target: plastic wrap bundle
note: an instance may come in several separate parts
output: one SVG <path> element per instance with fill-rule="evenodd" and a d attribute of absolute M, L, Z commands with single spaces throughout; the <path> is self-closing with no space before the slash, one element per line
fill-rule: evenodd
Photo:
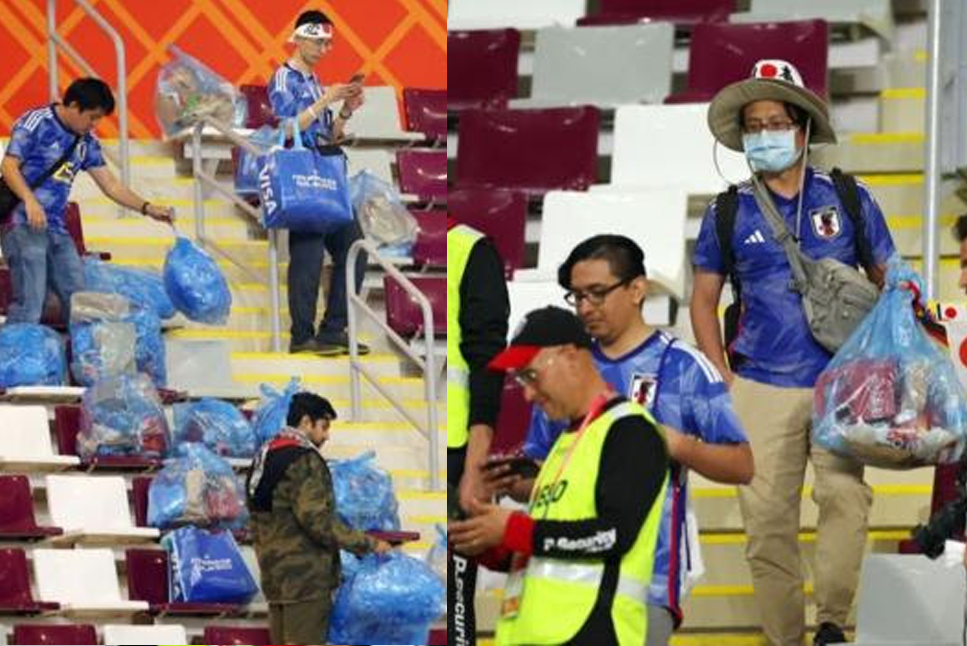
<path fill-rule="evenodd" d="M 386 555 L 369 555 L 364 558 L 355 576 L 340 587 L 331 616 L 329 642 L 336 644 L 427 644 L 430 626 L 445 613 L 445 585 L 423 561 L 393 551 Z"/>
<path fill-rule="evenodd" d="M 228 463 L 200 443 L 187 443 L 176 448 L 177 457 L 166 460 L 163 468 L 153 480 L 149 489 L 148 506 L 148 524 L 153 527 L 168 528 L 190 524 L 210 528 L 240 528 L 247 522 L 248 514 L 244 504 L 244 491 L 241 483 Z"/>
<path fill-rule="evenodd" d="M 399 251 L 401 247 L 410 248 L 417 238 L 418 228 L 416 220 L 403 204 L 397 190 L 389 183 L 367 170 L 362 170 L 350 178 L 350 194 L 354 209 L 364 235 L 379 245 L 391 247 Z"/>
<path fill-rule="evenodd" d="M 165 134 L 169 136 L 191 126 L 204 117 L 213 117 L 229 125 L 240 127 L 244 126 L 247 114 L 245 101 L 240 98 L 231 84 L 198 60 L 174 46 L 170 46 L 174 59 L 162 67 L 157 78 L 155 101 L 156 117 Z"/>
<path fill-rule="evenodd" d="M 256 447 L 255 436 L 251 425 L 238 409 L 230 403 L 215 399 L 204 399 L 188 404 L 176 404 L 175 409 L 175 430 L 172 446 L 176 447 L 189 442 L 201 443 L 217 454 L 225 457 L 246 458 L 254 456 Z"/>
<path fill-rule="evenodd" d="M 241 195 L 259 195 L 259 174 L 264 164 L 264 155 L 276 142 L 279 138 L 279 129 L 268 126 L 262 126 L 247 138 L 261 153 L 254 154 L 243 148 L 238 148 L 237 165 L 235 171 L 234 184 L 235 192 Z"/>
<path fill-rule="evenodd" d="M 426 561 L 428 565 L 437 575 L 442 581 L 446 581 L 447 577 L 447 542 L 446 529 L 439 525 L 436 525 L 437 541 L 428 551 L 426 557 Z"/>
<path fill-rule="evenodd" d="M 209 531 L 192 527 L 183 527 L 166 534 L 162 539 L 162 546 L 169 552 L 169 600 L 173 602 L 246 604 L 258 593 L 258 587 L 247 567 L 232 534 L 225 531 Z"/>
<path fill-rule="evenodd" d="M 77 451 L 85 460 L 95 456 L 126 455 L 137 455 L 145 457 L 161 457 L 165 451 L 168 434 L 167 420 L 156 390 L 148 376 L 141 374 L 123 374 L 96 383 L 86 390 L 82 400 L 81 426 L 77 439 Z"/>
<path fill-rule="evenodd" d="M 350 552 L 344 550 L 340 550 L 341 574 L 341 581 L 346 582 L 352 579 L 358 571 L 361 564 L 361 559 Z"/>
<path fill-rule="evenodd" d="M 348 460 L 331 461 L 329 465 L 332 475 L 337 514 L 349 527 L 363 531 L 377 530 L 386 531 L 397 531 L 401 528 L 398 513 L 398 503 L 393 490 L 391 477 L 388 473 L 375 465 L 376 451 L 369 451 L 356 458 Z"/>
<path fill-rule="evenodd" d="M 161 334 L 160 320 L 154 310 L 130 302 L 120 295 L 94 292 L 76 292 L 72 298 L 70 330 L 72 343 L 71 372 L 78 383 L 88 386 L 99 380 L 125 373 L 140 371 L 149 375 L 157 387 L 166 385 L 165 348 Z"/>
<path fill-rule="evenodd" d="M 165 288 L 175 307 L 191 320 L 214 325 L 223 325 L 227 320 L 231 309 L 232 299 L 226 279 L 211 256 L 188 239 L 179 235 L 174 246 L 167 254 L 163 273 Z"/>
<path fill-rule="evenodd" d="M 176 310 L 167 293 L 160 272 L 120 266 L 104 262 L 92 257 L 84 257 L 85 291 L 118 294 L 143 307 L 154 309 L 160 319 L 169 319 L 175 315 Z"/>
<path fill-rule="evenodd" d="M 41 385 L 57 386 L 66 384 L 67 368 L 64 346 L 60 336 L 54 330 L 38 324 L 20 323 L 12 323 L 0 326 L 0 387 L 32 386 Z"/>
<path fill-rule="evenodd" d="M 252 424 L 258 446 L 260 446 L 275 436 L 285 427 L 289 408 L 293 397 L 299 390 L 300 384 L 298 378 L 293 377 L 282 392 L 277 391 L 267 384 L 262 384 L 259 389 L 263 395 L 255 412 Z"/>
<path fill-rule="evenodd" d="M 920 299 L 921 278 L 898 258 L 890 260 L 885 290 L 876 306 L 839 351 L 816 382 L 812 438 L 820 445 L 840 455 L 851 457 L 868 464 L 888 468 L 906 468 L 957 461 L 963 452 L 967 428 L 967 401 L 947 354 L 934 345 L 920 324 L 913 306 Z"/>

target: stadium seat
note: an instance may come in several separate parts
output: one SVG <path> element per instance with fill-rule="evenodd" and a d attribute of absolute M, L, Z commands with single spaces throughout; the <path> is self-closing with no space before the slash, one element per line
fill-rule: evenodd
<path fill-rule="evenodd" d="M 646 20 L 653 21 L 666 21 L 674 23 L 678 26 L 688 26 L 702 22 L 723 22 L 728 20 L 730 15 L 735 11 L 735 0 L 600 0 L 597 13 L 579 19 L 578 25 L 624 24 L 635 23 Z"/>
<path fill-rule="evenodd" d="M 585 14 L 586 0 L 489 0 L 485 2 L 478 0 L 450 0 L 448 5 L 447 22 L 447 31 L 465 29 L 487 29 L 505 27 L 531 30 L 555 24 L 573 26 L 579 18 Z"/>
<path fill-rule="evenodd" d="M 109 549 L 36 549 L 33 553 L 33 566 L 38 593 L 41 598 L 59 602 L 65 615 L 95 613 L 127 613 L 146 612 L 149 607 L 146 601 L 126 601 L 121 598 L 113 552 Z M 181 642 L 151 642 L 156 643 L 185 643 Z"/>
<path fill-rule="evenodd" d="M 268 646 L 272 643 L 269 629 L 226 626 L 209 626 L 204 628 L 202 640 L 204 644 L 215 644 L 231 646 Z"/>
<path fill-rule="evenodd" d="M 423 335 L 423 311 L 397 281 L 387 275 L 384 279 L 384 283 L 387 323 L 397 334 L 407 339 Z M 415 276 L 411 275 L 406 277 L 429 299 L 433 315 L 434 335 L 444 339 L 446 335 L 446 291 L 445 278 L 441 276 Z"/>
<path fill-rule="evenodd" d="M 685 105 L 659 105 L 625 106 L 616 110 L 611 175 L 611 184 L 593 188 L 597 190 L 625 189 L 629 186 L 656 188 L 679 186 L 690 194 L 713 195 L 726 188 L 730 182 L 736 183 L 748 179 L 750 173 L 743 155 L 715 144 L 707 125 L 707 104 L 689 104 Z M 713 147 L 723 177 L 719 175 L 713 160 Z"/>
<path fill-rule="evenodd" d="M 167 551 L 155 549 L 129 549 L 125 551 L 126 559 L 126 576 L 129 600 L 149 602 L 151 613 L 155 615 L 188 615 L 221 616 L 239 613 L 241 606 L 227 603 L 190 603 L 169 601 L 169 560 Z"/>
<path fill-rule="evenodd" d="M 525 441 L 530 424 L 532 412 L 532 405 L 525 400 L 523 388 L 513 378 L 507 377 L 504 382 L 499 413 L 496 424 L 494 436 L 490 449 L 490 453 L 496 455 L 512 454 L 517 452 Z"/>
<path fill-rule="evenodd" d="M 47 502 L 52 522 L 64 529 L 64 534 L 51 540 L 59 544 L 89 543 L 93 542 L 113 545 L 150 542 L 159 539 L 159 530 L 152 528 L 135 527 L 132 523 L 125 480 L 122 476 L 48 475 L 46 479 Z"/>
<path fill-rule="evenodd" d="M 492 237 L 505 266 L 505 275 L 509 280 L 516 270 L 524 265 L 525 255 L 525 234 L 528 203 L 523 193 L 514 190 L 466 187 L 451 190 L 448 195 L 447 212 L 456 219 Z"/>
<path fill-rule="evenodd" d="M 147 521 L 149 492 L 151 483 L 154 478 L 147 476 L 137 476 L 132 479 L 132 503 L 135 519 L 135 525 L 139 527 L 149 527 Z"/>
<path fill-rule="evenodd" d="M 448 87 L 446 97 L 448 111 L 457 111 L 472 108 L 503 108 L 517 93 L 517 70 L 520 41 L 520 35 L 517 30 L 509 29 L 474 31 L 452 31 L 448 29 L 447 40 Z"/>
<path fill-rule="evenodd" d="M 104 645 L 113 646 L 173 644 L 188 644 L 185 627 L 180 625 L 124 625 L 110 624 L 104 626 Z"/>
<path fill-rule="evenodd" d="M 690 42 L 687 87 L 683 93 L 668 97 L 667 103 L 698 103 L 710 101 L 720 89 L 734 82 L 748 78 L 756 62 L 765 58 L 787 60 L 797 67 L 806 86 L 823 98 L 827 95 L 827 64 L 829 44 L 828 24 L 823 20 L 799 21 L 739 24 L 723 23 L 710 23 L 695 25 Z"/>
<path fill-rule="evenodd" d="M 580 107 L 528 110 L 469 110 L 462 113 L 459 126 L 459 145 L 457 157 L 457 186 L 487 186 L 519 189 L 535 197 L 554 189 L 584 190 L 596 181 L 599 113 L 595 107 Z"/>
<path fill-rule="evenodd" d="M 447 128 L 447 90 L 411 88 L 404 88 L 403 93 L 403 102 L 406 119 L 406 126 L 408 130 L 421 133 L 429 140 L 435 142 L 445 140 Z"/>
<path fill-rule="evenodd" d="M 445 150 L 431 150 L 407 149 L 396 151 L 396 160 L 399 177 L 399 188 L 401 193 L 415 195 L 420 201 L 427 202 L 446 203 L 447 197 L 447 156 Z"/>
<path fill-rule="evenodd" d="M 73 625 L 43 624 L 18 624 L 13 627 L 13 638 L 10 643 L 16 645 L 67 645 L 71 646 L 88 645 L 94 645 L 99 644 L 95 627 L 90 624 Z"/>
<path fill-rule="evenodd" d="M 430 631 L 429 639 L 428 642 L 429 646 L 447 646 L 447 638 L 446 631 L 441 629 L 435 629 Z"/>
<path fill-rule="evenodd" d="M 273 112 L 268 95 L 267 86 L 263 85 L 246 84 L 239 87 L 239 91 L 246 103 L 247 109 L 246 128 L 257 129 L 266 125 L 274 127 L 278 124 L 278 119 Z"/>
<path fill-rule="evenodd" d="M 48 611 L 56 610 L 60 607 L 58 603 L 47 601 L 35 601 L 31 589 L 25 553 L 22 549 L 0 549 L 0 614 L 35 614 Z M 42 590 L 39 597 L 45 598 Z"/>
<path fill-rule="evenodd" d="M 344 148 L 349 162 L 349 173 L 354 174 L 364 170 L 368 170 L 375 175 L 389 184 L 395 186 L 392 168 L 392 156 L 388 150 L 380 148 L 363 148 L 350 146 Z"/>
<path fill-rule="evenodd" d="M 55 455 L 51 446 L 50 429 L 47 410 L 44 406 L 28 406 L 0 405 L 0 467 L 6 470 L 37 471 L 66 469 L 79 464 L 80 460 L 74 455 Z"/>
<path fill-rule="evenodd" d="M 55 416 L 54 427 L 58 450 L 61 455 L 72 455 L 79 456 L 77 449 L 77 436 L 80 430 L 81 407 L 74 405 L 64 405 L 55 407 Z M 138 470 L 153 469 L 159 467 L 161 463 L 161 458 L 132 455 L 130 456 L 94 456 L 87 459 L 81 458 L 81 466 L 88 469 L 104 468 L 109 469 L 127 469 Z"/>
<path fill-rule="evenodd" d="M 536 38 L 531 94 L 530 98 L 512 100 L 509 105 L 514 108 L 545 107 L 586 104 L 609 107 L 632 103 L 661 103 L 671 91 L 674 28 L 669 22 L 620 26 L 569 28 L 554 26 L 538 30 Z"/>
<path fill-rule="evenodd" d="M 411 252 L 414 262 L 419 266 L 446 267 L 446 218 L 444 213 L 439 211 L 418 211 L 410 209 L 410 213 L 416 218 L 418 226 L 418 233 Z"/>
<path fill-rule="evenodd" d="M 84 237 L 82 221 L 79 206 L 76 202 L 68 202 L 65 211 L 65 225 L 77 248 L 79 255 L 83 256 L 90 255 L 105 261 L 111 260 L 111 254 L 104 252 L 95 252 L 87 249 Z"/>
<path fill-rule="evenodd" d="M 392 86 L 366 86 L 365 91 L 365 102 L 355 112 L 345 128 L 347 135 L 353 138 L 383 141 L 397 141 L 410 142 L 422 139 L 422 135 L 404 130 L 400 122 L 400 111 L 398 106 L 396 89 Z"/>
<path fill-rule="evenodd" d="M 0 540 L 11 540 L 38 539 L 61 534 L 63 529 L 56 527 L 41 527 L 36 524 L 30 485 L 26 476 L 20 475 L 5 475 L 0 477 Z"/>
<path fill-rule="evenodd" d="M 523 320 L 526 314 L 533 310 L 549 305 L 561 307 L 567 307 L 564 298 L 564 290 L 557 284 L 556 280 L 536 281 L 527 281 L 515 280 L 507 283 L 510 306 L 510 315 L 508 321 L 508 332 L 511 336 Z"/>
<path fill-rule="evenodd" d="M 732 14 L 729 19 L 733 22 L 762 22 L 767 21 L 825 19 L 832 24 L 851 25 L 862 25 L 886 41 L 891 41 L 895 34 L 893 7 L 891 0 L 815 0 L 805 3 L 794 0 L 751 0 L 751 11 Z"/>

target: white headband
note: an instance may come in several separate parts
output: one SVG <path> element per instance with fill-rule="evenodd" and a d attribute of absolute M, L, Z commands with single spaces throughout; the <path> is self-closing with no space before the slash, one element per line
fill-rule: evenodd
<path fill-rule="evenodd" d="M 297 37 L 320 40 L 321 39 L 332 39 L 333 35 L 333 29 L 331 24 L 315 23 L 304 23 L 297 28 L 289 38 L 290 43 L 294 42 Z"/>

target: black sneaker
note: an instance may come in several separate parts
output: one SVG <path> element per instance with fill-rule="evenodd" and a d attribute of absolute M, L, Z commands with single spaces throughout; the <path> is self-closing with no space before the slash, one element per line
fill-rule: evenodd
<path fill-rule="evenodd" d="M 330 333 L 318 336 L 316 340 L 320 347 L 325 352 L 324 356 L 331 356 L 349 353 L 349 341 L 347 332 L 340 332 L 338 333 Z M 361 342 L 357 342 L 359 355 L 365 355 L 370 353 L 370 348 L 365 344 Z"/>
<path fill-rule="evenodd" d="M 824 622 L 820 624 L 814 637 L 813 646 L 824 646 L 834 644 L 847 643 L 846 636 L 840 627 L 833 623 L 829 622 Z"/>
<path fill-rule="evenodd" d="M 334 351 L 330 348 L 326 347 L 313 337 L 304 342 L 290 344 L 289 354 L 311 354 L 317 356 L 335 356 L 342 353 L 339 351 Z"/>

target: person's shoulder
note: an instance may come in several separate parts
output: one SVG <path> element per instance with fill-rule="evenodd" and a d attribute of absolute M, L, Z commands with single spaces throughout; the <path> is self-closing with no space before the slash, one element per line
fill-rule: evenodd
<path fill-rule="evenodd" d="M 268 85 L 269 92 L 278 89 L 284 89 L 292 82 L 297 79 L 298 74 L 294 74 L 292 68 L 286 63 L 280 65 L 273 74 Z"/>
<path fill-rule="evenodd" d="M 670 358 L 674 360 L 671 364 L 677 367 L 679 371 L 683 373 L 690 370 L 698 370 L 707 383 L 725 383 L 719 371 L 703 352 L 691 344 L 675 337 L 669 348 Z"/>
<path fill-rule="evenodd" d="M 26 111 L 14 124 L 14 129 L 24 130 L 28 132 L 39 132 L 49 123 L 53 116 L 52 110 L 50 106 L 43 106 Z"/>

